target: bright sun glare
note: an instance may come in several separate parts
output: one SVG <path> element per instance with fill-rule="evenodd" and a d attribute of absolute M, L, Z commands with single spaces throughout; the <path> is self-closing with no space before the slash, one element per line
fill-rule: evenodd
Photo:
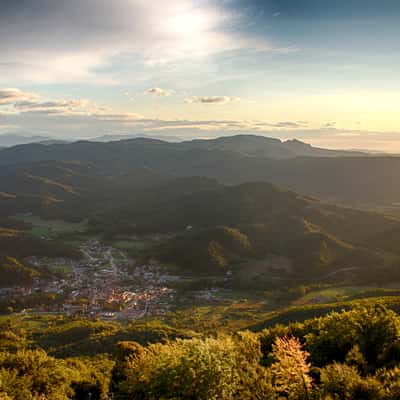
<path fill-rule="evenodd" d="M 174 16 L 170 18 L 167 24 L 167 29 L 171 32 L 182 34 L 193 34 L 200 33 L 206 31 L 209 27 L 209 22 L 206 15 L 202 14 L 198 12 L 187 12 L 187 13 L 179 15 Z"/>

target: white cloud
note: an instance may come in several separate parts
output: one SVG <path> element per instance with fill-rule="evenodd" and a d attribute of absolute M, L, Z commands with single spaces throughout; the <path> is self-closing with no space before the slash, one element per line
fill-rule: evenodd
<path fill-rule="evenodd" d="M 46 115 L 50 116 L 55 115 L 59 116 L 64 115 L 78 115 L 101 114 L 105 114 L 109 113 L 109 109 L 105 107 L 101 107 L 87 99 L 75 99 L 45 100 L 38 93 L 25 92 L 16 88 L 9 88 L 7 89 L 0 89 L 0 105 L 7 106 L 7 109 L 2 109 L 2 115 L 25 115 L 29 114 Z"/>
<path fill-rule="evenodd" d="M 65 1 L 43 0 L 28 0 L 24 2 L 23 13 L 18 2 L 2 2 L 0 16 L 0 50 L 2 55 L 0 65 L 0 82 L 52 82 L 71 81 L 115 83 L 113 75 L 99 70 L 120 55 L 130 54 L 150 65 L 241 49 L 274 50 L 272 45 L 265 40 L 254 37 L 244 31 L 243 16 L 228 9 L 227 2 L 208 0 L 155 0 L 151 2 L 140 0 L 71 0 Z"/>

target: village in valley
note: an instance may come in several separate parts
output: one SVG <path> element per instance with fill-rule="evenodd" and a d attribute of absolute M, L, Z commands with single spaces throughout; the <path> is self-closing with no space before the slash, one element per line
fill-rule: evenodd
<path fill-rule="evenodd" d="M 282 284 L 282 272 L 290 275 L 291 265 L 287 258 L 269 254 L 265 259 L 246 263 L 246 269 L 228 268 L 224 274 L 208 275 L 197 274 L 173 264 L 165 264 L 154 258 L 155 250 L 166 238 L 162 234 L 137 236 L 122 235 L 110 238 L 95 236 L 88 230 L 85 222 L 76 223 L 54 220 L 45 220 L 35 216 L 25 214 L 18 217 L 31 226 L 28 234 L 44 242 L 59 241 L 74 250 L 68 257 L 28 256 L 22 261 L 39 273 L 28 282 L 21 283 L 16 286 L 0 286 L 0 309 L 3 314 L 42 315 L 55 315 L 93 319 L 124 321 L 158 318 L 167 320 L 179 312 L 199 307 L 206 311 L 211 306 L 220 306 L 222 317 L 230 306 L 232 310 L 252 307 L 272 310 L 282 298 L 297 305 L 323 303 L 329 301 L 338 301 L 368 288 L 341 287 L 332 288 L 326 285 L 308 293 L 301 294 L 300 298 L 293 300 L 293 293 L 271 289 L 260 294 L 242 288 L 239 284 L 254 285 L 254 281 L 260 278 L 260 271 L 268 275 L 268 282 Z M 340 272 L 353 272 L 354 268 L 346 268 Z M 190 225 L 185 232 L 192 230 Z"/>
<path fill-rule="evenodd" d="M 64 313 L 68 315 L 78 314 L 94 318 L 111 319 L 136 319 L 151 316 L 162 315 L 171 310 L 176 294 L 174 289 L 168 287 L 167 283 L 181 278 L 161 272 L 159 265 L 153 260 L 144 265 L 136 265 L 134 260 L 128 258 L 124 252 L 108 245 L 102 244 L 98 239 L 92 239 L 81 244 L 80 249 L 83 258 L 77 260 L 61 258 L 57 259 L 30 257 L 28 262 L 39 270 L 50 269 L 64 272 L 53 279 L 35 278 L 33 285 L 26 287 L 4 288 L 0 295 L 15 296 L 26 296 L 36 293 L 52 293 L 63 298 L 62 304 L 30 311 L 39 312 Z"/>
<path fill-rule="evenodd" d="M 145 263 L 139 262 L 135 259 L 128 256 L 126 252 L 103 242 L 95 238 L 89 238 L 80 244 L 79 249 L 81 257 L 77 259 L 67 258 L 30 257 L 26 260 L 34 267 L 40 271 L 52 271 L 51 278 L 47 275 L 34 278 L 33 284 L 19 287 L 5 288 L 0 289 L 0 298 L 27 297 L 37 294 L 51 295 L 61 300 L 40 305 L 33 308 L 14 311 L 25 313 L 39 313 L 61 314 L 70 316 L 79 315 L 94 319 L 117 320 L 128 320 L 162 316 L 175 309 L 183 301 L 175 287 L 177 282 L 183 282 L 189 278 L 178 274 L 173 274 L 155 260 L 150 260 Z M 193 301 L 208 302 L 221 302 L 219 289 L 213 288 L 206 290 L 196 290 L 191 292 L 189 296 Z"/>

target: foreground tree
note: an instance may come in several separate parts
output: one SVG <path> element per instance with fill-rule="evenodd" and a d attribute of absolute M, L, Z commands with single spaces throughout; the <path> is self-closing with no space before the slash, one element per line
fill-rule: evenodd
<path fill-rule="evenodd" d="M 246 332 L 234 337 L 227 337 L 184 340 L 179 340 L 165 344 L 154 344 L 135 352 L 126 365 L 126 371 L 122 374 L 127 378 L 118 386 L 117 399 L 133 399 L 154 400 L 158 399 L 229 400 L 271 399 L 275 398 L 268 372 L 260 363 L 261 355 L 260 345 L 256 335 Z"/>
<path fill-rule="evenodd" d="M 303 350 L 299 338 L 286 336 L 282 338 L 277 337 L 272 347 L 272 354 L 276 360 L 270 367 L 273 377 L 273 383 L 278 393 L 285 396 L 289 399 L 297 400 L 304 399 L 308 399 L 312 384 L 312 380 L 309 374 L 311 366 L 307 361 L 309 353 Z"/>

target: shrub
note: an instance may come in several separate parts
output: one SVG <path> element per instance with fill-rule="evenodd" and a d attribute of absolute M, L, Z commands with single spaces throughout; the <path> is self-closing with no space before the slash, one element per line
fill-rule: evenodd
<path fill-rule="evenodd" d="M 128 362 L 125 381 L 120 384 L 116 397 L 122 399 L 131 398 L 147 400 L 166 399 L 226 400 L 235 399 L 273 399 L 273 394 L 267 371 L 259 363 L 261 356 L 260 345 L 255 335 L 248 333 L 243 333 L 234 338 L 229 337 L 183 340 L 179 340 L 165 344 L 153 344 L 139 352 Z"/>
<path fill-rule="evenodd" d="M 386 398 L 392 400 L 396 400 L 400 399 L 400 367 L 394 367 L 396 368 L 388 369 L 384 368 L 377 371 L 376 375 L 376 379 L 381 383 L 387 394 Z"/>
<path fill-rule="evenodd" d="M 40 396 L 54 400 L 67 400 L 74 394 L 70 384 L 76 372 L 67 367 L 64 361 L 55 359 L 48 356 L 43 350 L 23 350 L 14 354 L 10 353 L 0 353 L 0 392 L 2 391 L 15 400 L 30 400 Z"/>
<path fill-rule="evenodd" d="M 360 353 L 367 363 L 370 370 L 374 370 L 378 367 L 384 365 L 389 362 L 394 346 L 398 346 L 400 331 L 400 324 L 397 315 L 392 311 L 380 306 L 371 306 L 369 307 L 359 307 L 347 312 L 340 313 L 334 312 L 309 324 L 310 333 L 306 334 L 306 348 L 311 354 L 311 360 L 317 366 L 323 366 L 333 361 L 344 362 L 350 351 L 357 345 Z"/>
<path fill-rule="evenodd" d="M 335 400 L 380 400 L 385 398 L 385 394 L 382 386 L 378 380 L 372 377 L 361 378 L 356 368 L 343 364 L 336 363 L 327 366 L 321 370 L 321 391 L 325 398 Z"/>

